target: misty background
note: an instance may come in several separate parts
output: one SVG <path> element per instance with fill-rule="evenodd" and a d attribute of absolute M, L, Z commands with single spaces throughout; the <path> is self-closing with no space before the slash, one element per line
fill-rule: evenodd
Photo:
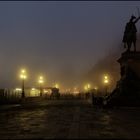
<path fill-rule="evenodd" d="M 0 88 L 7 88 L 20 86 L 19 72 L 21 68 L 26 68 L 28 77 L 25 85 L 33 86 L 37 85 L 38 76 L 43 74 L 47 87 L 56 82 L 60 83 L 60 87 L 70 87 L 82 85 L 88 81 L 94 85 L 102 85 L 102 74 L 106 73 L 110 74 L 112 87 L 114 87 L 115 83 L 119 78 L 119 65 L 116 60 L 121 56 L 121 52 L 125 51 L 123 47 L 122 40 L 125 25 L 129 20 L 132 14 L 138 17 L 138 12 L 136 7 L 140 7 L 140 1 L 106 1 L 102 2 L 88 1 L 78 1 L 80 2 L 72 1 L 41 1 L 43 2 L 35 1 L 26 2 L 22 1 L 15 1 L 7 2 L 1 1 L 0 4 L 0 66 Z M 138 32 L 140 34 L 140 22 L 136 24 Z M 139 49 L 139 45 L 140 36 L 138 36 L 137 48 Z"/>

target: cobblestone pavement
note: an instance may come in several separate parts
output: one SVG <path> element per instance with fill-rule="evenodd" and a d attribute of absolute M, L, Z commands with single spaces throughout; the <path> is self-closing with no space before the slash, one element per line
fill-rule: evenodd
<path fill-rule="evenodd" d="M 59 103 L 56 101 L 52 101 L 52 105 L 36 108 L 23 109 L 19 109 L 1 110 L 0 113 L 0 139 L 32 139 L 63 138 L 67 139 L 76 138 L 94 138 L 98 139 L 107 138 L 126 138 L 131 139 L 138 138 L 140 139 L 140 108 L 129 108 L 107 109 L 103 109 L 92 106 L 89 102 L 85 101 L 70 101 L 64 100 L 66 101 L 59 101 Z"/>

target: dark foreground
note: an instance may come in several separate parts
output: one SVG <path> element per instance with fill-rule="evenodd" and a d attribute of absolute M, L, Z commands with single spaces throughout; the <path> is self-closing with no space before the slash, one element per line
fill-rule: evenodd
<path fill-rule="evenodd" d="M 85 100 L 63 100 L 59 101 L 49 101 L 49 105 L 46 105 L 38 107 L 34 107 L 28 108 L 29 107 L 22 108 L 0 109 L 0 139 L 36 139 L 59 138 L 63 138 L 67 139 L 72 138 L 94 138 L 98 139 L 111 138 L 119 138 L 131 139 L 140 138 L 140 108 L 124 108 L 104 109 L 95 107 L 89 102 Z"/>

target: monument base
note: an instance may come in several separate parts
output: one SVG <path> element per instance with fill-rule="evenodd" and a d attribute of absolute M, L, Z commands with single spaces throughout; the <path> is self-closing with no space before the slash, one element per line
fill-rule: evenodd
<path fill-rule="evenodd" d="M 103 103 L 105 107 L 106 106 L 140 106 L 140 52 L 123 52 L 121 58 L 117 60 L 120 64 L 120 72 L 121 78 L 117 83 L 116 87 L 112 93 L 105 99 Z"/>

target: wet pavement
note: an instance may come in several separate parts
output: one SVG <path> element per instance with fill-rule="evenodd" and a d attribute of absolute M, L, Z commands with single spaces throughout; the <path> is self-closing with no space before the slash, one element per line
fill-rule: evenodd
<path fill-rule="evenodd" d="M 63 101 L 49 101 L 49 105 L 41 106 L 43 107 L 27 108 L 29 107 L 23 108 L 18 108 L 4 109 L 0 110 L 0 139 L 46 139 L 50 138 L 54 139 L 61 138 L 67 139 L 76 138 L 88 138 L 103 139 L 105 138 L 110 139 L 114 138 L 125 139 L 140 139 L 140 108 L 124 108 L 104 109 L 95 107 L 91 104 L 85 100 L 65 100 Z"/>

